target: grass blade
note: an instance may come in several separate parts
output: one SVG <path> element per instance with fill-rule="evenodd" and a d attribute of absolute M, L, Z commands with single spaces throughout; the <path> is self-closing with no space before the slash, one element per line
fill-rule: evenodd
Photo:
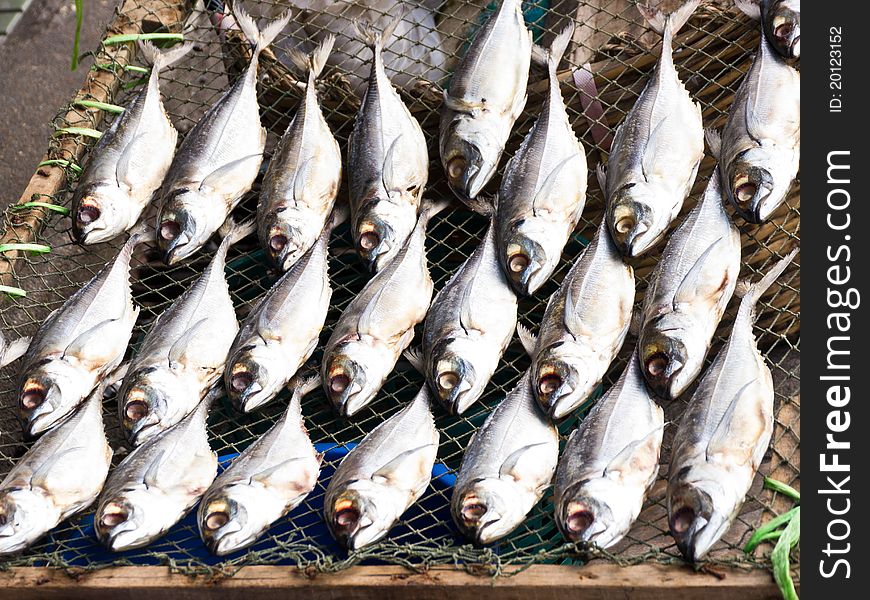
<path fill-rule="evenodd" d="M 177 33 L 148 33 L 144 34 L 124 34 L 112 36 L 105 39 L 103 43 L 105 45 L 112 45 L 130 42 L 138 40 L 157 40 L 166 41 L 168 40 L 181 42 L 184 38 L 183 34 Z"/>
<path fill-rule="evenodd" d="M 764 486 L 767 488 L 784 495 L 794 500 L 799 503 L 800 501 L 800 493 L 789 485 L 771 478 L 765 477 L 764 480 Z"/>
<path fill-rule="evenodd" d="M 91 128 L 77 127 L 67 127 L 63 128 L 58 128 L 55 133 L 56 136 L 65 135 L 80 135 L 97 139 L 99 139 L 103 134 L 99 131 Z"/>
<path fill-rule="evenodd" d="M 112 113 L 119 114 L 124 112 L 125 108 L 117 105 L 97 101 L 87 100 L 78 100 L 73 103 L 75 105 L 87 108 L 93 108 Z"/>
<path fill-rule="evenodd" d="M 766 536 L 783 525 L 789 522 L 799 511 L 799 507 L 795 507 L 787 512 L 780 515 L 772 519 L 762 526 L 757 529 L 744 548 L 744 552 L 748 554 L 753 552 L 758 545 L 763 541 Z"/>
<path fill-rule="evenodd" d="M 58 205 L 45 202 L 28 202 L 26 203 L 13 205 L 8 208 L 13 211 L 31 208 L 42 208 L 59 213 L 64 216 L 69 214 L 69 209 L 65 207 Z"/>
<path fill-rule="evenodd" d="M 10 286 L 0 285 L 0 293 L 4 293 L 10 296 L 15 297 L 26 297 L 27 294 L 26 291 L 20 288 Z"/>
<path fill-rule="evenodd" d="M 800 511 L 798 506 L 796 512 L 783 532 L 771 555 L 774 577 L 785 600 L 799 600 L 790 571 L 790 553 L 793 547 L 800 541 Z"/>
<path fill-rule="evenodd" d="M 36 167 L 49 166 L 54 166 L 52 165 L 60 166 L 64 168 L 68 168 L 78 174 L 82 173 L 82 168 L 79 166 L 69 161 L 62 159 L 51 159 L 40 162 Z"/>
<path fill-rule="evenodd" d="M 47 245 L 30 243 L 10 243 L 6 244 L 0 244 L 0 253 L 4 253 L 10 251 L 26 251 L 38 253 L 47 253 L 51 252 L 51 248 Z"/>
<path fill-rule="evenodd" d="M 76 71 L 78 66 L 78 62 L 80 43 L 81 30 L 83 19 L 83 0 L 75 0 L 75 9 L 76 25 L 74 37 L 73 56 L 72 54 L 71 70 Z"/>

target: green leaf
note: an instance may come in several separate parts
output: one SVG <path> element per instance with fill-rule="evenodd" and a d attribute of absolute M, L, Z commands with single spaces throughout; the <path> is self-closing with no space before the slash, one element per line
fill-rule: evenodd
<path fill-rule="evenodd" d="M 116 114 L 123 113 L 126 108 L 116 105 L 97 101 L 85 100 L 77 100 L 73 104 L 87 108 L 93 108 Z"/>
<path fill-rule="evenodd" d="M 790 571 L 790 554 L 793 547 L 800 541 L 800 507 L 797 507 L 794 515 L 780 537 L 771 555 L 774 577 L 785 600 L 799 600 Z"/>
<path fill-rule="evenodd" d="M 774 479 L 765 476 L 764 481 L 764 486 L 767 488 L 784 495 L 794 500 L 799 503 L 800 501 L 800 493 L 789 485 Z"/>
<path fill-rule="evenodd" d="M 753 552 L 758 545 L 763 541 L 765 537 L 775 530 L 787 523 L 799 512 L 799 507 L 795 507 L 789 511 L 778 516 L 772 519 L 762 526 L 757 529 L 744 548 L 744 552 L 748 554 Z"/>
<path fill-rule="evenodd" d="M 55 133 L 56 136 L 68 134 L 69 135 L 80 135 L 97 139 L 99 139 L 103 134 L 99 131 L 91 128 L 77 127 L 66 127 L 64 128 L 58 128 Z"/>
<path fill-rule="evenodd" d="M 104 45 L 112 45 L 130 42 L 138 40 L 167 40 L 178 41 L 180 42 L 184 40 L 183 34 L 177 33 L 147 33 L 145 34 L 125 34 L 117 35 L 106 38 L 103 42 Z"/>
<path fill-rule="evenodd" d="M 143 67 L 132 65 L 121 65 L 114 63 L 97 63 L 93 65 L 92 69 L 97 70 L 103 70 L 115 73 L 117 67 L 122 67 L 122 70 L 132 72 L 146 74 L 150 73 L 150 69 Z"/>
<path fill-rule="evenodd" d="M 26 291 L 20 288 L 10 286 L 0 285 L 0 293 L 5 293 L 10 296 L 17 297 L 24 297 L 27 295 Z"/>
<path fill-rule="evenodd" d="M 40 162 L 37 166 L 38 167 L 55 165 L 70 169 L 78 174 L 82 173 L 82 168 L 79 166 L 69 161 L 62 159 L 51 159 Z"/>
<path fill-rule="evenodd" d="M 16 250 L 19 251 L 26 251 L 40 253 L 46 253 L 51 252 L 51 248 L 49 246 L 41 244 L 25 243 L 9 243 L 7 244 L 0 244 L 0 253 Z"/>
<path fill-rule="evenodd" d="M 78 64 L 80 42 L 81 30 L 83 19 L 83 0 L 75 0 L 75 7 L 76 25 L 74 37 L 74 42 L 71 69 L 73 71 L 77 70 Z"/>
<path fill-rule="evenodd" d="M 8 208 L 13 211 L 31 208 L 42 208 L 59 213 L 63 215 L 68 215 L 70 211 L 68 208 L 58 205 L 45 202 L 25 202 L 27 203 L 13 205 Z"/>

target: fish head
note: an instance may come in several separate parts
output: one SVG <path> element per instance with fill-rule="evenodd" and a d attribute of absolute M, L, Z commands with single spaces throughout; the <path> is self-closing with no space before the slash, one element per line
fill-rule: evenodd
<path fill-rule="evenodd" d="M 496 478 L 492 477 L 476 481 L 466 489 L 454 494 L 451 507 L 455 521 L 462 533 L 479 545 L 490 544 L 504 537 L 516 528 L 526 518 L 522 508 L 523 502 L 517 497 L 518 491 L 517 484 L 505 478 Z"/>
<path fill-rule="evenodd" d="M 741 499 L 734 498 L 734 494 L 727 491 L 723 482 L 707 478 L 690 482 L 681 477 L 678 481 L 670 483 L 668 489 L 668 507 L 670 532 L 682 554 L 690 561 L 695 562 L 702 559 L 728 528 L 739 507 Z"/>
<path fill-rule="evenodd" d="M 726 191 L 729 201 L 742 218 L 751 223 L 763 223 L 785 199 L 791 186 L 793 168 L 787 157 L 780 152 L 771 151 L 763 147 L 754 147 L 739 153 L 726 169 Z"/>
<path fill-rule="evenodd" d="M 627 489 L 607 477 L 601 477 L 570 486 L 561 496 L 556 507 L 556 522 L 565 537 L 573 542 L 595 543 L 602 548 L 606 548 L 617 542 L 628 532 L 634 516 L 626 501 Z"/>
<path fill-rule="evenodd" d="M 184 398 L 188 392 L 183 387 L 177 377 L 167 370 L 151 367 L 135 373 L 130 379 L 125 381 L 119 397 L 119 417 L 122 428 L 131 444 L 138 446 L 165 430 L 164 418 L 169 412 L 171 406 L 177 403 L 173 398 Z"/>
<path fill-rule="evenodd" d="M 351 417 L 368 404 L 377 392 L 385 376 L 383 365 L 383 359 L 370 344 L 351 342 L 338 346 L 323 363 L 322 377 L 325 392 L 337 413 L 344 417 Z"/>
<path fill-rule="evenodd" d="M 703 341 L 698 339 L 696 344 L 689 337 L 685 341 L 671 333 L 658 331 L 642 332 L 639 348 L 639 359 L 645 379 L 655 394 L 661 398 L 668 400 L 673 400 L 680 396 L 692 382 L 700 369 L 703 358 L 706 354 Z M 697 355 L 701 360 L 691 358 Z M 693 349 L 693 345 L 702 347 Z"/>
<path fill-rule="evenodd" d="M 800 58 L 800 9 L 793 0 L 770 0 L 764 3 L 765 15 L 764 20 L 767 38 L 781 56 L 788 60 L 796 60 Z"/>
<path fill-rule="evenodd" d="M 203 500 L 198 509 L 198 519 L 201 536 L 209 551 L 218 556 L 223 556 L 253 544 L 271 524 L 267 515 L 271 515 L 272 511 L 263 509 L 263 503 L 268 500 L 268 494 L 264 494 L 251 485 L 234 485 L 219 490 L 214 494 L 209 493 Z M 249 511 L 246 507 L 255 507 L 258 509 Z"/>
<path fill-rule="evenodd" d="M 207 226 L 207 199 L 199 191 L 182 188 L 171 193 L 159 211 L 156 236 L 158 248 L 163 254 L 164 261 L 167 265 L 172 266 L 192 255 L 203 246 L 213 232 L 212 228 Z"/>
<path fill-rule="evenodd" d="M 657 243 L 664 234 L 667 223 L 657 216 L 661 211 L 653 208 L 662 202 L 656 200 L 655 193 L 651 186 L 645 183 L 629 183 L 616 191 L 608 204 L 605 217 L 612 239 L 623 255 L 629 257 L 640 256 Z"/>
<path fill-rule="evenodd" d="M 31 439 L 51 429 L 71 413 L 92 389 L 82 370 L 61 359 L 50 359 L 35 367 L 24 380 L 19 396 L 19 414 L 24 425 L 25 435 Z"/>
<path fill-rule="evenodd" d="M 227 394 L 234 406 L 240 411 L 248 413 L 262 406 L 274 398 L 286 382 L 286 378 L 280 375 L 287 372 L 287 367 L 283 362 L 277 352 L 271 352 L 264 344 L 253 344 L 243 348 L 227 361 L 224 378 Z"/>
<path fill-rule="evenodd" d="M 467 339 L 450 337 L 443 339 L 436 343 L 431 352 L 429 381 L 441 404 L 452 414 L 461 414 L 481 396 L 489 378 L 480 373 L 469 358 L 474 356 L 480 351 Z"/>
<path fill-rule="evenodd" d="M 371 272 L 378 272 L 396 256 L 414 228 L 417 216 L 416 207 L 408 203 L 399 204 L 383 199 L 375 199 L 367 203 L 355 216 L 352 232 L 357 252 Z"/>
<path fill-rule="evenodd" d="M 50 496 L 36 489 L 11 489 L 0 494 L 0 555 L 9 554 L 23 550 L 45 534 L 58 521 L 58 510 L 54 505 Z"/>
<path fill-rule="evenodd" d="M 395 493 L 386 486 L 379 485 L 368 479 L 356 481 L 326 498 L 326 510 L 327 524 L 335 539 L 350 551 L 358 550 L 383 538 L 398 518 L 395 508 Z"/>
<path fill-rule="evenodd" d="M 117 186 L 102 184 L 87 185 L 77 194 L 77 198 L 73 205 L 74 211 L 71 216 L 73 237 L 80 244 L 92 244 L 104 242 L 112 239 L 127 229 L 131 224 L 131 216 L 129 212 L 132 201 L 128 192 Z"/>
<path fill-rule="evenodd" d="M 542 286 L 553 272 L 561 256 L 560 236 L 541 219 L 528 218 L 513 223 L 501 233 L 499 247 L 500 259 L 513 288 L 518 294 L 531 295 Z"/>
<path fill-rule="evenodd" d="M 313 236 L 305 234 L 306 224 L 295 219 L 290 220 L 271 218 L 271 224 L 263 228 L 261 232 L 261 238 L 270 260 L 284 273 L 288 270 L 305 254 Z"/>
<path fill-rule="evenodd" d="M 490 131 L 488 126 L 479 119 L 474 119 L 461 115 L 451 122 L 448 129 L 442 137 L 441 156 L 449 187 L 463 202 L 470 202 L 476 199 L 478 195 L 495 174 L 503 149 L 503 144 Z"/>
<path fill-rule="evenodd" d="M 98 540 L 110 550 L 117 552 L 143 547 L 161 535 L 171 527 L 180 516 L 183 506 L 177 506 L 170 496 L 158 491 L 151 492 L 144 485 L 102 497 L 94 515 L 94 527 Z"/>
<path fill-rule="evenodd" d="M 584 369 L 585 359 L 577 354 L 573 344 L 562 341 L 542 348 L 538 353 L 532 365 L 531 380 L 535 396 L 542 410 L 553 420 L 562 419 L 578 408 L 589 396 L 595 383 L 589 381 Z"/>

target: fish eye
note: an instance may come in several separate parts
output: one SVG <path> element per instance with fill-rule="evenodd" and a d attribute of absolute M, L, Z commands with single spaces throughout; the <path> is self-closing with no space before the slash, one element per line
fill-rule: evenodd
<path fill-rule="evenodd" d="M 360 248 L 364 251 L 370 251 L 377 247 L 380 243 L 380 237 L 375 231 L 369 231 L 364 233 L 360 236 L 359 243 Z"/>
<path fill-rule="evenodd" d="M 621 234 L 625 234 L 632 230 L 636 225 L 637 223 L 635 219 L 632 215 L 626 215 L 617 220 L 615 224 L 615 228 L 617 232 Z"/>
<path fill-rule="evenodd" d="M 140 420 L 148 414 L 148 406 L 143 400 L 133 400 L 125 405 L 125 414 L 128 419 L 134 422 Z"/>
<path fill-rule="evenodd" d="M 181 232 L 180 224 L 176 221 L 172 220 L 162 221 L 159 230 L 160 237 L 168 241 L 170 241 L 178 237 Z"/>
<path fill-rule="evenodd" d="M 447 371 L 439 375 L 438 380 L 438 384 L 440 388 L 447 391 L 451 390 L 457 386 L 460 380 L 459 375 L 455 372 L 451 371 Z"/>
<path fill-rule="evenodd" d="M 350 379 L 347 375 L 342 373 L 334 376 L 330 380 L 330 390 L 335 393 L 341 393 L 345 391 L 350 384 Z"/>
<path fill-rule="evenodd" d="M 695 511 L 690 507 L 685 506 L 681 508 L 673 515 L 672 520 L 671 527 L 674 533 L 679 534 L 685 533 L 691 526 L 695 519 Z"/>
<path fill-rule="evenodd" d="M 238 392 L 242 392 L 250 386 L 254 379 L 252 374 L 248 371 L 240 371 L 233 374 L 231 378 L 231 385 L 233 389 Z"/>
<path fill-rule="evenodd" d="M 556 374 L 548 374 L 540 378 L 539 383 L 539 389 L 542 394 L 549 394 L 555 392 L 562 384 L 562 378 Z"/>
<path fill-rule="evenodd" d="M 523 254 L 518 253 L 511 256 L 508 260 L 508 266 L 511 272 L 516 273 L 520 273 L 526 269 L 529 265 L 530 261 L 529 257 Z"/>
<path fill-rule="evenodd" d="M 273 251 L 278 252 L 282 251 L 286 246 L 288 242 L 287 236 L 281 234 L 277 234 L 272 236 L 269 240 L 269 246 Z"/>
<path fill-rule="evenodd" d="M 665 354 L 660 352 L 652 355 L 646 360 L 645 366 L 648 373 L 653 377 L 657 377 L 663 374 L 667 368 L 670 362 L 669 357 Z"/>
<path fill-rule="evenodd" d="M 28 410 L 32 410 L 40 406 L 45 402 L 47 396 L 47 392 L 42 386 L 34 386 L 36 387 L 31 387 L 25 390 L 20 399 L 20 404 L 23 409 Z"/>
<path fill-rule="evenodd" d="M 457 156 L 449 161 L 447 167 L 447 174 L 450 179 L 460 179 L 467 166 L 467 160 L 461 156 Z"/>
<path fill-rule="evenodd" d="M 90 205 L 82 205 L 78 211 L 78 220 L 83 224 L 89 224 L 97 220 L 101 216 L 101 211 L 96 206 Z"/>
<path fill-rule="evenodd" d="M 112 528 L 126 521 L 129 517 L 129 512 L 122 506 L 113 502 L 106 506 L 100 519 L 100 524 L 106 528 Z"/>
<path fill-rule="evenodd" d="M 214 511 L 207 516 L 204 523 L 206 528 L 210 530 L 216 530 L 221 528 L 229 522 L 230 518 L 227 512 L 223 511 Z"/>

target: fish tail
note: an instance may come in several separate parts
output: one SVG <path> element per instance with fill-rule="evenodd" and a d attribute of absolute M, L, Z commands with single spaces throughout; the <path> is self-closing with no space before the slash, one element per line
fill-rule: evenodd
<path fill-rule="evenodd" d="M 344 202 L 337 201 L 334 205 L 327 224 L 327 228 L 330 232 L 349 219 L 349 206 Z"/>
<path fill-rule="evenodd" d="M 547 53 L 547 66 L 550 73 L 555 74 L 562 59 L 572 39 L 574 31 L 574 25 L 573 21 L 569 21 L 565 28 L 553 40 Z"/>
<path fill-rule="evenodd" d="M 157 73 L 163 69 L 176 63 L 188 53 L 195 45 L 191 42 L 187 42 L 183 44 L 174 46 L 167 50 L 161 50 L 148 40 L 139 40 L 138 42 L 140 51 L 144 59 L 152 68 L 152 73 Z"/>
<path fill-rule="evenodd" d="M 439 200 L 430 200 L 424 201 L 418 220 L 422 228 L 425 229 L 431 219 L 436 215 L 441 212 L 449 206 L 451 202 L 449 199 L 443 199 Z"/>
<path fill-rule="evenodd" d="M 252 46 L 255 59 L 264 49 L 272 44 L 278 35 L 286 27 L 292 16 L 292 11 L 288 10 L 272 21 L 261 30 L 254 19 L 234 0 L 233 2 L 225 2 L 226 10 L 234 16 L 241 30 Z"/>
<path fill-rule="evenodd" d="M 232 223 L 227 233 L 222 240 L 213 260 L 213 262 L 219 259 L 221 262 L 225 261 L 229 248 L 236 243 L 255 232 L 257 227 L 256 220 L 253 218 L 241 223 Z"/>
<path fill-rule="evenodd" d="M 762 296 L 779 277 L 789 265 L 799 251 L 799 247 L 795 247 L 791 252 L 769 269 L 765 275 L 757 282 L 751 285 L 741 300 L 740 306 L 738 311 L 737 320 L 748 318 L 749 322 L 754 322 L 756 317 L 756 305 Z"/>
<path fill-rule="evenodd" d="M 673 36 L 679 32 L 697 8 L 701 0 L 688 0 L 677 9 L 670 14 L 666 14 L 656 8 L 640 4 L 637 5 L 639 11 L 650 27 L 663 36 L 665 47 L 671 47 Z"/>
<path fill-rule="evenodd" d="M 332 51 L 335 41 L 335 36 L 332 34 L 328 34 L 323 39 L 317 48 L 309 54 L 304 53 L 295 48 L 290 50 L 288 54 L 291 61 L 301 72 L 308 74 L 308 81 L 312 82 L 317 79 L 322 72 Z"/>
<path fill-rule="evenodd" d="M 405 17 L 405 10 L 401 10 L 385 27 L 383 31 L 379 31 L 372 23 L 364 21 L 354 21 L 354 27 L 360 40 L 372 49 L 376 55 L 381 52 L 388 43 L 392 36 L 398 24 Z"/>
<path fill-rule="evenodd" d="M 759 21 L 761 20 L 761 0 L 734 0 L 735 6 L 744 14 L 754 20 Z"/>

